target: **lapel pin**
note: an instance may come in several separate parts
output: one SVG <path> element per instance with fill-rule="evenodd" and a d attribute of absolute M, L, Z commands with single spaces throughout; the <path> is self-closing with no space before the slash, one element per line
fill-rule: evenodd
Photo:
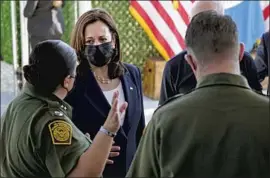
<path fill-rule="evenodd" d="M 133 87 L 130 87 L 130 90 L 133 90 Z"/>

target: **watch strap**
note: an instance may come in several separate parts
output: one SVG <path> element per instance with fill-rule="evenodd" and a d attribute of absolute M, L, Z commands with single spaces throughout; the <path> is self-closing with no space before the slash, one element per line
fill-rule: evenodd
<path fill-rule="evenodd" d="M 109 136 L 114 138 L 116 135 L 116 133 L 111 132 L 106 129 L 102 126 L 101 127 L 99 131 L 103 132 L 104 133 Z"/>

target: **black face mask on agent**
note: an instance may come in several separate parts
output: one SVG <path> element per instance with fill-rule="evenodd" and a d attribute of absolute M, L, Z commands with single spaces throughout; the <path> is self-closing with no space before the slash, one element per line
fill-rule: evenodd
<path fill-rule="evenodd" d="M 112 44 L 111 42 L 107 42 L 99 45 L 86 45 L 85 48 L 85 54 L 86 58 L 90 64 L 91 64 L 97 67 L 102 67 L 109 63 L 114 54 L 115 50 L 112 46 Z"/>

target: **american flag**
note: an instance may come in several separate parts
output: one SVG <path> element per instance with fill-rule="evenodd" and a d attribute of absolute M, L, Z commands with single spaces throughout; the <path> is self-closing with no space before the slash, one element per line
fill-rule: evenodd
<path fill-rule="evenodd" d="M 142 27 L 147 34 L 154 45 L 165 60 L 168 60 L 183 50 L 185 47 L 184 39 L 186 30 L 189 23 L 189 13 L 192 6 L 195 1 L 185 1 L 173 0 L 169 1 L 159 0 L 149 0 L 145 1 L 141 0 L 131 0 L 129 9 L 131 14 L 135 19 Z M 269 1 L 261 1 L 261 5 L 263 12 L 265 22 L 266 30 L 270 29 L 269 28 Z"/>
<path fill-rule="evenodd" d="M 261 6 L 263 11 L 263 15 L 265 24 L 265 30 L 268 31 L 269 29 L 270 12 L 270 8 L 269 1 L 261 1 Z"/>

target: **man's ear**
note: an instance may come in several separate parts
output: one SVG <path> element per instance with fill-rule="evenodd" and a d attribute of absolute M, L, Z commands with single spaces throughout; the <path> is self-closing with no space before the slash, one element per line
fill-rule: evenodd
<path fill-rule="evenodd" d="M 192 56 L 193 55 L 187 54 L 185 55 L 185 59 L 190 66 L 194 74 L 196 74 L 197 69 L 197 65 Z"/>
<path fill-rule="evenodd" d="M 245 46 L 244 43 L 240 43 L 239 46 L 239 61 L 240 63 L 243 58 L 245 50 Z"/>

